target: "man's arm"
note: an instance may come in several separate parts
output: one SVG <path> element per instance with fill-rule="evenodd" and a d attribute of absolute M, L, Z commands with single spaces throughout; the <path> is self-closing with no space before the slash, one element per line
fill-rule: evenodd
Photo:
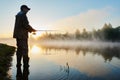
<path fill-rule="evenodd" d="M 30 26 L 26 15 L 23 15 L 23 19 L 22 22 L 23 20 L 23 25 L 28 31 L 29 32 L 33 32 L 37 31 Z"/>

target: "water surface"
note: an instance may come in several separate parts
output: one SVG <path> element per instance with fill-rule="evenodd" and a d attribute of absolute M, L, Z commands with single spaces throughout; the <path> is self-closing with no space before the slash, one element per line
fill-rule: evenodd
<path fill-rule="evenodd" d="M 109 45 L 108 46 L 99 48 L 95 47 L 93 48 L 91 44 L 90 45 L 86 47 L 76 46 L 72 44 L 73 46 L 72 48 L 71 45 L 67 46 L 59 46 L 59 43 L 53 46 L 49 45 L 42 45 L 39 43 L 30 42 L 29 51 L 30 63 L 29 61 L 30 66 L 28 69 L 24 69 L 24 71 L 23 72 L 23 67 L 21 67 L 22 72 L 24 77 L 28 78 L 28 80 L 120 80 L 120 47 L 114 46 L 110 47 L 110 45 L 104 43 L 105 45 Z M 16 54 L 15 56 L 14 54 L 11 68 L 9 72 L 9 75 L 11 75 L 12 80 L 16 80 L 17 71 L 16 64 Z M 97 46 L 101 46 L 101 43 L 97 45 Z M 11 44 L 14 45 L 16 44 Z"/>
<path fill-rule="evenodd" d="M 91 50 L 93 51 L 88 50 L 84 50 L 77 48 L 79 49 L 59 48 L 45 48 L 44 46 L 44 48 L 39 45 L 34 45 L 30 46 L 29 57 L 30 55 L 30 63 L 29 72 L 28 76 L 29 80 L 90 80 L 88 79 L 95 80 L 120 80 L 120 50 L 118 49 L 110 50 L 112 49 L 106 50 Z M 12 75 L 12 79 L 16 79 L 16 70 L 15 63 L 16 59 L 15 55 L 13 58 Z"/>

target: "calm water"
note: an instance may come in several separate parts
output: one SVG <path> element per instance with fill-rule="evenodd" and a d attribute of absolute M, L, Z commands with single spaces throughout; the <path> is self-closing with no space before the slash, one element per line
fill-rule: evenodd
<path fill-rule="evenodd" d="M 99 49 L 94 49 L 77 47 L 75 48 L 65 47 L 45 46 L 41 45 L 38 43 L 32 44 L 31 42 L 31 44 L 29 47 L 29 51 L 30 63 L 29 61 L 30 66 L 28 70 L 23 71 L 23 68 L 21 68 L 22 72 L 27 79 L 28 77 L 28 80 L 120 80 L 120 48 L 118 47 L 111 47 Z M 16 66 L 16 56 L 14 55 L 13 57 L 12 66 L 9 72 L 12 77 L 13 80 L 16 80 L 17 71 Z M 92 45 L 91 46 L 92 48 Z"/>

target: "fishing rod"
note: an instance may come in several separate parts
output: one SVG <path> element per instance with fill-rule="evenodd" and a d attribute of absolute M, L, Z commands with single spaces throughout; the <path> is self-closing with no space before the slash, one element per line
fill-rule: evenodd
<path fill-rule="evenodd" d="M 57 30 L 35 30 L 38 31 L 44 31 L 42 32 L 47 31 L 59 31 Z"/>
<path fill-rule="evenodd" d="M 42 32 L 48 32 L 59 31 L 57 30 L 37 30 L 34 32 L 32 32 L 33 35 L 37 35 L 36 34 L 36 31 Z"/>

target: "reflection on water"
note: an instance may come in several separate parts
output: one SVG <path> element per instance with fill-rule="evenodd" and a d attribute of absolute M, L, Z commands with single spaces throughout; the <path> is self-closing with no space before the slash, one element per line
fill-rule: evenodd
<path fill-rule="evenodd" d="M 31 53 L 36 54 L 41 52 L 40 49 L 41 51 L 40 47 L 39 47 L 35 45 L 34 44 L 30 50 Z"/>
<path fill-rule="evenodd" d="M 29 67 L 24 67 L 23 69 L 23 73 L 21 67 L 17 67 L 16 78 L 16 80 L 28 80 L 29 71 Z"/>
<path fill-rule="evenodd" d="M 93 43 L 90 44 L 89 41 L 87 44 L 76 42 L 77 44 L 77 48 L 75 43 L 67 42 L 72 44 L 68 45 L 64 44 L 64 42 L 58 44 L 57 40 L 56 43 L 54 46 L 47 45 L 43 45 L 33 42 L 29 47 L 29 51 L 30 63 L 29 61 L 30 66 L 29 69 L 23 69 L 23 67 L 22 67 L 18 69 L 16 67 L 16 55 L 13 56 L 13 60 L 11 70 L 12 80 L 16 80 L 18 75 L 21 76 L 26 76 L 26 80 L 28 77 L 28 80 L 120 80 L 120 47 L 115 46 L 113 47 L 114 44 L 109 44 L 113 46 L 108 47 L 109 45 L 108 43 L 104 43 L 104 45 L 100 43 L 97 43 L 98 45 L 91 47 Z M 4 42 L 8 44 L 16 46 L 15 45 L 15 39 L 14 41 L 6 40 L 0 40 L 0 42 Z M 62 43 L 66 46 L 61 46 L 62 44 Z M 98 48 L 100 44 L 101 48 Z M 102 46 L 106 45 L 105 46 L 105 47 Z M 116 45 L 118 45 L 117 43 Z"/>
<path fill-rule="evenodd" d="M 29 49 L 30 63 L 30 67 L 25 69 L 26 68 L 20 67 L 22 68 L 16 68 L 16 55 L 13 56 L 13 60 L 11 69 L 9 73 L 11 72 L 12 78 L 12 80 L 17 80 L 17 79 L 21 80 L 16 76 L 23 76 L 27 78 L 25 79 L 32 80 L 120 80 L 120 43 L 109 43 L 94 43 L 98 45 L 92 46 L 95 44 L 87 42 L 87 44 L 86 44 L 82 42 L 81 43 L 77 42 L 76 41 L 77 45 L 73 43 L 69 42 L 67 43 L 70 45 L 66 45 L 66 42 L 58 43 L 56 40 L 55 44 L 50 43 L 52 44 L 48 45 L 43 45 L 33 42 L 34 43 L 30 43 Z M 6 39 L 0 39 L 0 42 L 15 46 L 15 40 L 9 40 L 11 39 L 4 40 Z M 63 45 L 64 43 L 64 46 L 60 46 Z M 53 46 L 50 45 L 53 44 Z"/>
<path fill-rule="evenodd" d="M 64 47 L 52 47 L 37 45 L 33 44 L 35 45 L 31 45 L 30 48 L 29 52 L 30 60 L 29 74 L 28 74 L 24 74 L 24 69 L 23 71 L 23 75 L 26 75 L 29 80 L 90 80 L 120 80 L 120 76 L 119 78 L 120 72 L 120 51 L 119 47 L 101 49 L 97 49 L 81 48 L 80 47 L 71 49 L 72 48 L 67 47 L 63 48 Z M 18 75 L 21 75 L 21 69 L 16 69 L 15 65 L 16 61 L 15 56 L 13 58 L 12 75 L 13 73 L 12 78 L 14 80 L 18 79 L 14 76 L 19 74 L 17 73 L 19 72 L 20 74 Z M 25 71 L 27 73 L 28 71 L 27 72 Z"/>

